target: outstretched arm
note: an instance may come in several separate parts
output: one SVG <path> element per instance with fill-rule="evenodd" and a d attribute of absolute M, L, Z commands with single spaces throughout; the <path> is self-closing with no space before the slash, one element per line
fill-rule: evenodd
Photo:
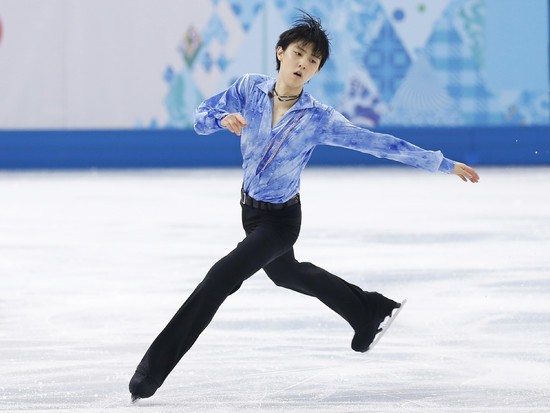
<path fill-rule="evenodd" d="M 455 162 L 455 167 L 451 173 L 456 175 L 460 177 L 465 183 L 469 181 L 473 183 L 477 183 L 480 179 L 478 173 L 474 169 L 467 165 L 459 162 Z"/>
<path fill-rule="evenodd" d="M 433 172 L 438 171 L 459 176 L 463 181 L 475 183 L 479 181 L 479 174 L 468 165 L 445 158 L 440 151 L 431 151 L 423 149 L 403 140 L 390 135 L 373 132 L 367 129 L 351 124 L 343 115 L 331 108 L 327 124 L 318 136 L 319 140 L 318 144 L 325 144 L 344 147 L 373 155 L 377 157 L 390 159 Z"/>
<path fill-rule="evenodd" d="M 438 171 L 451 174 L 455 167 L 455 162 L 444 157 L 440 151 L 432 151 L 421 148 L 411 143 L 388 134 L 374 132 L 351 123 L 341 114 L 332 108 L 327 111 L 328 117 L 324 123 L 321 131 L 316 135 L 318 140 L 317 144 L 325 145 L 338 146 L 370 154 L 377 157 L 391 160 L 432 172 Z"/>

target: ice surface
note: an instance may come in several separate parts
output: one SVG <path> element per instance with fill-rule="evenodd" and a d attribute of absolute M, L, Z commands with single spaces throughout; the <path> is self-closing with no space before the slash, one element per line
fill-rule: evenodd
<path fill-rule="evenodd" d="M 481 183 L 467 185 L 455 177 L 410 169 L 306 169 L 302 185 L 304 223 L 296 249 L 297 259 L 311 261 L 368 290 L 377 290 L 397 300 L 409 299 L 405 309 L 372 353 L 358 354 L 349 349 L 353 333 L 346 323 L 316 300 L 277 287 L 260 271 L 224 303 L 217 316 L 153 398 L 131 405 L 127 383 L 147 347 L 215 261 L 231 250 L 242 237 L 238 200 L 241 176 L 238 169 L 211 170 L 0 173 L 0 411 L 143 412 L 549 412 L 550 392 L 550 168 L 516 169 L 481 169 Z"/>

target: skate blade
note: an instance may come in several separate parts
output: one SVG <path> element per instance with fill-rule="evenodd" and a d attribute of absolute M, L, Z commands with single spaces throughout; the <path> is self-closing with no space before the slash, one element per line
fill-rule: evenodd
<path fill-rule="evenodd" d="M 380 331 L 376 336 L 373 342 L 372 342 L 367 350 L 367 352 L 372 350 L 376 344 L 377 344 L 387 331 L 395 319 L 399 314 L 405 305 L 407 301 L 405 298 L 400 304 L 400 307 L 394 309 L 391 315 L 386 323 L 382 326 Z"/>

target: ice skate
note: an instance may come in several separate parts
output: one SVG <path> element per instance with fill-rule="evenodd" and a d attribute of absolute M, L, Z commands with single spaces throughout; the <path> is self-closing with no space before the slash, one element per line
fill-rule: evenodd
<path fill-rule="evenodd" d="M 403 308 L 407 301 L 405 298 L 399 305 L 399 307 L 395 308 L 390 315 L 385 323 L 381 324 L 377 334 L 373 342 L 369 346 L 367 350 L 368 351 L 372 350 L 375 345 L 379 342 L 382 337 L 387 331 L 395 319 Z"/>
<path fill-rule="evenodd" d="M 129 383 L 129 390 L 131 394 L 131 399 L 132 403 L 136 403 L 139 399 L 151 397 L 156 391 L 159 387 L 154 380 L 142 373 L 136 371 Z"/>
<path fill-rule="evenodd" d="M 372 300 L 372 305 L 373 317 L 365 324 L 361 330 L 356 330 L 351 346 L 354 351 L 361 352 L 365 352 L 372 349 L 385 333 L 406 302 L 398 303 L 385 297 L 378 293 L 367 293 Z"/>

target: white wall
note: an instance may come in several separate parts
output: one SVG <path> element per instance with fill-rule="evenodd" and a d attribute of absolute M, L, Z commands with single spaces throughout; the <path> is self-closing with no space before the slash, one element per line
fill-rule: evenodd
<path fill-rule="evenodd" d="M 162 104 L 167 88 L 162 75 L 168 64 L 181 65 L 181 59 L 177 51 L 177 42 L 187 27 L 192 24 L 200 28 L 205 24 L 210 12 L 207 1 L 189 13 L 189 1 L 175 0 L 115 0 L 1 0 L 0 14 L 3 30 L 0 50 L 0 128 L 88 128 L 92 127 L 111 128 L 132 128 L 139 119 L 161 118 L 164 112 Z"/>

